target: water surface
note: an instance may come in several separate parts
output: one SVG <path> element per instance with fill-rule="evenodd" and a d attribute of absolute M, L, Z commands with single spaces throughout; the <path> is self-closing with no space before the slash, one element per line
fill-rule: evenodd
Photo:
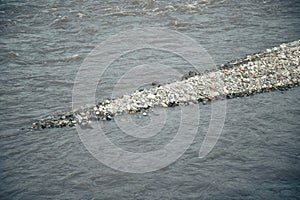
<path fill-rule="evenodd" d="M 283 92 L 279 91 L 243 98 L 228 100 L 226 120 L 221 137 L 212 152 L 204 159 L 198 159 L 198 152 L 208 127 L 211 105 L 200 105 L 201 115 L 200 125 L 194 142 L 182 157 L 169 166 L 158 171 L 142 174 L 130 174 L 114 170 L 97 161 L 85 148 L 80 140 L 75 128 L 52 129 L 33 131 L 23 130 L 35 119 L 61 111 L 70 110 L 72 106 L 72 90 L 77 71 L 84 59 L 96 45 L 113 35 L 125 30 L 134 28 L 155 27 L 168 28 L 190 36 L 205 48 L 217 65 L 282 43 L 299 39 L 300 27 L 300 5 L 298 0 L 250 1 L 225 0 L 221 1 L 208 0 L 204 1 L 97 1 L 93 0 L 77 1 L 4 1 L 0 3 L 0 40 L 1 44 L 0 59 L 1 66 L 0 89 L 1 114 L 0 119 L 0 174 L 1 178 L 0 191 L 1 199 L 121 199 L 293 199 L 297 199 L 300 195 L 299 189 L 300 171 L 299 101 L 300 89 L 296 88 Z M 149 149 L 154 149 L 167 143 L 172 137 L 177 128 L 178 116 L 178 108 L 171 108 L 168 112 L 168 122 L 163 133 L 147 143 Z M 102 124 L 111 132 L 109 137 L 124 148 L 143 152 L 145 143 L 137 141 L 123 134 L 113 123 Z M 111 87 L 115 80 L 107 78 L 100 85 L 98 91 L 103 95 L 109 95 Z M 116 62 L 114 73 L 121 74 L 129 68 L 130 58 Z M 182 61 L 169 54 L 165 54 L 164 59 L 179 65 L 182 73 L 189 71 Z M 140 52 L 144 60 L 157 58 L 156 53 L 145 51 Z M 147 123 L 147 118 L 136 119 L 137 123 Z"/>

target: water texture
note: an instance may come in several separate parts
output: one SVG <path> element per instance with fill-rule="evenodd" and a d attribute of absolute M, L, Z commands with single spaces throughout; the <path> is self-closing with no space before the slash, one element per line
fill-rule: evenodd
<path fill-rule="evenodd" d="M 300 164 L 299 107 L 300 87 L 294 88 L 288 91 L 278 91 L 242 98 L 227 100 L 226 119 L 221 137 L 212 152 L 204 159 L 198 159 L 198 152 L 209 124 L 211 105 L 200 105 L 200 124 L 196 138 L 188 150 L 176 162 L 161 170 L 144 174 L 130 174 L 114 170 L 102 164 L 87 151 L 80 140 L 75 128 L 52 129 L 31 131 L 26 129 L 34 119 L 57 112 L 70 110 L 72 106 L 72 90 L 77 71 L 83 61 L 96 45 L 113 35 L 128 29 L 148 27 L 160 27 L 178 31 L 194 39 L 207 50 L 217 65 L 231 60 L 281 44 L 299 39 L 300 27 L 300 4 L 298 0 L 250 1 L 225 0 L 221 1 L 208 0 L 204 1 L 97 1 L 93 0 L 75 1 L 0 1 L 0 66 L 1 70 L 0 77 L 0 194 L 0 199 L 180 199 L 297 199 L 300 195 Z M 158 135 L 151 141 L 139 141 L 122 133 L 114 123 L 101 122 L 103 127 L 110 132 L 108 136 L 112 141 L 125 149 L 139 152 L 158 148 L 169 141 L 178 127 L 179 108 L 168 108 L 168 119 L 162 135 Z M 170 54 L 145 50 L 116 61 L 112 66 L 114 70 L 107 71 L 98 88 L 98 97 L 109 97 L 115 77 L 127 71 L 133 59 L 149 61 L 159 59 L 168 64 L 177 64 L 180 71 L 185 74 L 189 69 L 185 62 Z M 131 116 L 136 123 L 147 124 L 147 117 Z"/>

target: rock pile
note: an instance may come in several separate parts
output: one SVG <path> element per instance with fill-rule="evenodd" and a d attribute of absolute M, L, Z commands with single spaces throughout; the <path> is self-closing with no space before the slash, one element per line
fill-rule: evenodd
<path fill-rule="evenodd" d="M 204 73 L 196 72 L 190 72 L 179 81 L 163 85 L 156 85 L 152 88 L 137 91 L 131 94 L 125 95 L 115 99 L 102 101 L 93 107 L 60 114 L 36 121 L 32 124 L 32 128 L 45 128 L 71 126 L 80 125 L 84 126 L 94 120 L 111 120 L 113 116 L 125 113 L 133 114 L 142 111 L 144 116 L 148 114 L 144 110 L 155 107 L 167 107 L 179 105 L 187 105 L 191 103 L 203 102 L 204 103 L 217 99 L 232 98 L 242 96 L 246 96 L 278 89 L 287 89 L 298 85 L 300 81 L 300 40 L 284 44 L 265 51 L 249 55 L 243 59 L 235 60 L 219 66 L 217 70 Z"/>

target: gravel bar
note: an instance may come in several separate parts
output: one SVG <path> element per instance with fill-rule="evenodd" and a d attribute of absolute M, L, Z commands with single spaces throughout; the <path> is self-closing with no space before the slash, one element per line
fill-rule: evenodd
<path fill-rule="evenodd" d="M 168 107 L 180 105 L 186 105 L 200 102 L 205 103 L 213 100 L 246 96 L 273 90 L 285 90 L 299 85 L 300 79 L 300 40 L 288 43 L 284 43 L 277 47 L 261 52 L 249 55 L 244 58 L 228 62 L 228 63 L 218 66 L 216 70 L 212 70 L 208 72 L 190 72 L 179 81 L 163 85 L 159 85 L 149 89 L 139 90 L 131 94 L 125 95 L 115 99 L 107 99 L 100 102 L 95 106 L 74 111 L 58 114 L 37 120 L 32 125 L 32 129 L 72 126 L 78 125 L 83 126 L 87 125 L 93 121 L 100 120 L 112 120 L 113 116 L 128 113 L 133 114 L 137 112 L 142 112 L 144 116 L 150 108 L 159 107 Z"/>

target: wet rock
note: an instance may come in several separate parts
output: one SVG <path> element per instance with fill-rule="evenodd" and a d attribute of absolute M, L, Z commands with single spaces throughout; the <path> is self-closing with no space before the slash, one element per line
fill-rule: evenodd
<path fill-rule="evenodd" d="M 150 84 L 153 86 L 160 85 L 158 81 L 154 81 Z"/>

